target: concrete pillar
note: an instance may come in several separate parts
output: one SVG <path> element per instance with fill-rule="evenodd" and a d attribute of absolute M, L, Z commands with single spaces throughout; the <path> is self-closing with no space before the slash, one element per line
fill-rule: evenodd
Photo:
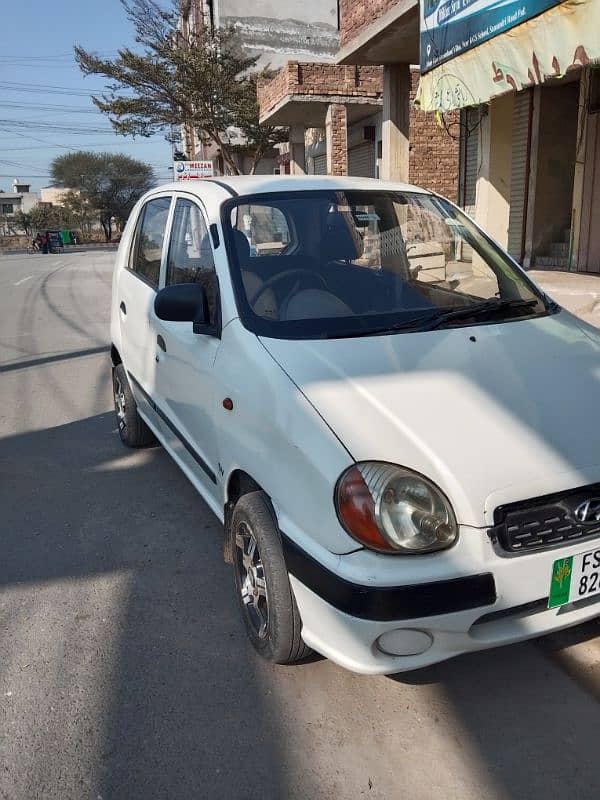
<path fill-rule="evenodd" d="M 382 153 L 380 177 L 385 180 L 408 182 L 409 178 L 409 127 L 411 76 L 409 64 L 393 64 L 384 66 L 384 75 L 382 121 Z"/>
<path fill-rule="evenodd" d="M 326 137 L 327 169 L 327 174 L 331 175 L 344 176 L 348 174 L 347 119 L 346 107 L 342 104 L 330 104 L 327 111 L 325 127 Z"/>
<path fill-rule="evenodd" d="M 290 175 L 302 175 L 306 174 L 305 139 L 305 127 L 302 125 L 291 125 L 289 131 L 290 163 Z"/>

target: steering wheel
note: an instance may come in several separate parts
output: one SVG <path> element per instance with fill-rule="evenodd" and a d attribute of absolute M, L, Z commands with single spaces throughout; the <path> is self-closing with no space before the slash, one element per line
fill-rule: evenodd
<path fill-rule="evenodd" d="M 290 277 L 296 277 L 299 275 L 307 275 L 312 278 L 318 280 L 326 290 L 328 288 L 325 279 L 317 273 L 307 269 L 301 268 L 295 268 L 279 273 L 267 279 L 254 295 L 249 300 L 249 304 L 253 307 L 264 292 L 271 288 L 280 281 Z"/>

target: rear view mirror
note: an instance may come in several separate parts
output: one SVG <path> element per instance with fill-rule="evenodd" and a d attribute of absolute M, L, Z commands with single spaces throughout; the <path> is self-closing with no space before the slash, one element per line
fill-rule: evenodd
<path fill-rule="evenodd" d="M 168 286 L 159 291 L 156 296 L 154 304 L 154 310 L 157 317 L 165 321 L 192 322 L 194 333 L 204 333 L 210 323 L 208 300 L 204 287 L 198 284 L 187 283 Z"/>

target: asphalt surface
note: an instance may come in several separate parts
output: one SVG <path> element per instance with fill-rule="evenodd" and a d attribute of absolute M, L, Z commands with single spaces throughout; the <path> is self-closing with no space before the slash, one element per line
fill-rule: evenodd
<path fill-rule="evenodd" d="M 10 800 L 41 798 L 84 800 L 171 798 L 401 798 L 405 800 L 507 798 L 597 798 L 600 794 L 600 646 L 598 622 L 535 642 L 463 657 L 427 670 L 394 678 L 357 677 L 324 660 L 291 669 L 261 662 L 247 642 L 237 613 L 230 570 L 222 561 L 222 527 L 161 448 L 132 453 L 120 445 L 111 408 L 108 333 L 112 254 L 96 252 L 83 255 L 1 257 L 0 271 L 0 797 Z"/>

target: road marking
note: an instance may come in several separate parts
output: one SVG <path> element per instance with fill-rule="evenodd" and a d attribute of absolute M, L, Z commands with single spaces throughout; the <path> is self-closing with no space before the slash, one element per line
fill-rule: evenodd
<path fill-rule="evenodd" d="M 20 280 L 14 284 L 14 286 L 18 286 L 32 278 L 33 278 L 33 275 L 30 275 Z"/>

